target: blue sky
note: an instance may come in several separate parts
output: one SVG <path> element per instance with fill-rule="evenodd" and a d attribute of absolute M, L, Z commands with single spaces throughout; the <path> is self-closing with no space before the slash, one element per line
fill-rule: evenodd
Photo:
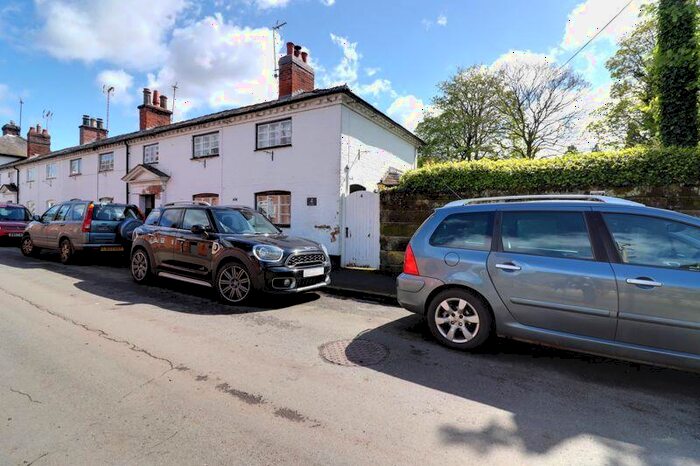
<path fill-rule="evenodd" d="M 55 114 L 49 125 L 54 149 L 76 145 L 81 114 L 105 117 L 105 100 L 101 86 L 106 83 L 116 86 L 111 112 L 111 136 L 138 129 L 137 108 L 143 86 L 156 87 L 170 96 L 173 82 L 179 84 L 176 120 L 274 98 L 277 86 L 272 77 L 273 54 L 270 27 L 278 20 L 286 21 L 280 42 L 292 41 L 308 48 L 316 73 L 317 88 L 346 82 L 357 92 L 409 128 L 413 128 L 434 95 L 436 84 L 452 75 L 458 67 L 518 59 L 564 61 L 623 6 L 626 0 L 443 0 L 432 1 L 386 0 L 207 0 L 34 0 L 16 1 L 4 0 L 0 2 L 0 121 L 18 120 L 18 98 L 25 100 L 23 132 L 32 124 L 42 121 L 42 110 L 50 110 Z M 634 25 L 641 0 L 637 0 L 571 64 L 592 84 L 581 106 L 592 108 L 606 100 L 610 81 L 603 62 L 614 52 L 616 41 Z"/>

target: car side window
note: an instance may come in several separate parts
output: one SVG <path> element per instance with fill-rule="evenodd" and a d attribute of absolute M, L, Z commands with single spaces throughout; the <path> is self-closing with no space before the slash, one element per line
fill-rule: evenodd
<path fill-rule="evenodd" d="M 168 209 L 163 212 L 160 219 L 159 226 L 169 228 L 179 228 L 180 220 L 183 209 Z"/>
<path fill-rule="evenodd" d="M 681 269 L 700 272 L 700 228 L 691 225 L 664 219 L 631 214 L 609 214 L 604 213 L 603 217 L 612 236 L 623 263 L 638 265 Z"/>
<path fill-rule="evenodd" d="M 144 223 L 147 225 L 153 226 L 154 225 L 158 225 L 160 219 L 161 213 L 160 209 L 153 209 L 149 214 Z"/>
<path fill-rule="evenodd" d="M 55 221 L 63 221 L 66 219 L 66 215 L 72 206 L 69 204 L 64 204 L 62 205 L 61 205 L 55 218 Z"/>
<path fill-rule="evenodd" d="M 44 223 L 49 222 L 53 220 L 60 206 L 61 205 L 55 205 L 50 208 L 43 214 L 41 218 L 41 222 Z"/>
<path fill-rule="evenodd" d="M 74 204 L 71 210 L 68 215 L 68 219 L 71 221 L 82 221 L 86 208 L 86 204 Z"/>
<path fill-rule="evenodd" d="M 588 231 L 583 213 L 579 212 L 557 212 L 553 211 L 529 212 L 503 212 L 501 232 L 503 248 L 505 252 L 528 254 L 549 257 L 593 260 L 594 256 Z"/>
<path fill-rule="evenodd" d="M 200 225 L 206 228 L 211 228 L 211 226 L 207 212 L 205 209 L 187 209 L 184 216 L 183 220 L 183 224 L 182 228 L 186 230 L 190 230 L 195 225 Z"/>
<path fill-rule="evenodd" d="M 464 249 L 486 251 L 490 250 L 492 237 L 493 225 L 493 213 L 487 212 L 474 212 L 472 213 L 459 213 L 450 215 L 443 219 L 433 233 L 430 239 L 431 246 Z"/>

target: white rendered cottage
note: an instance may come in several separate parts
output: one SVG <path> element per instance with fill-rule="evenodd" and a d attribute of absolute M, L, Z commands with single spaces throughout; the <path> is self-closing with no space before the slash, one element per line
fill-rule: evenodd
<path fill-rule="evenodd" d="M 172 123 L 166 97 L 144 88 L 144 101 L 139 107 L 140 131 L 109 138 L 100 121 L 84 116 L 80 131 L 80 145 L 0 166 L 0 180 L 14 182 L 17 192 L 0 193 L 0 202 L 19 202 L 39 214 L 54 203 L 76 198 L 98 201 L 130 202 L 145 211 L 168 202 L 202 200 L 215 204 L 238 204 L 264 209 L 273 221 L 286 232 L 322 242 L 333 256 L 342 256 L 344 265 L 379 267 L 379 216 L 378 196 L 373 193 L 389 173 L 399 173 L 414 167 L 421 140 L 344 86 L 315 90 L 313 72 L 299 46 L 289 43 L 287 54 L 280 59 L 280 96 L 276 100 Z"/>

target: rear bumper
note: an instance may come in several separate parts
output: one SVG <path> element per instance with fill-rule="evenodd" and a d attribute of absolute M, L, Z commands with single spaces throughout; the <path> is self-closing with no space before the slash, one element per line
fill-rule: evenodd
<path fill-rule="evenodd" d="M 326 286 L 330 284 L 330 275 L 331 266 L 328 264 L 323 267 L 323 274 L 312 277 L 304 277 L 304 268 L 274 267 L 267 268 L 263 270 L 263 292 L 275 294 L 292 294 L 315 290 Z"/>
<path fill-rule="evenodd" d="M 16 231 L 12 231 L 2 230 L 4 231 L 0 231 L 0 241 L 6 242 L 10 242 L 15 241 L 19 242 L 23 236 L 23 230 Z"/>
<path fill-rule="evenodd" d="M 397 300 L 401 306 L 410 311 L 421 315 L 425 313 L 428 298 L 433 291 L 445 283 L 434 278 L 401 274 L 397 279 Z"/>
<path fill-rule="evenodd" d="M 85 251 L 92 252 L 121 252 L 128 251 L 124 244 L 113 243 L 111 244 L 88 244 L 74 245 L 75 250 Z"/>

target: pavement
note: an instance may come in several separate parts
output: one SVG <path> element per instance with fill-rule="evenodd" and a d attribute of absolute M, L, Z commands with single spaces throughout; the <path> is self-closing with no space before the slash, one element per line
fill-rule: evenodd
<path fill-rule="evenodd" d="M 258 301 L 255 307 L 232 307 L 215 303 L 208 290 L 163 280 L 151 286 L 134 285 L 123 265 L 61 265 L 53 255 L 32 260 L 22 257 L 16 249 L 0 249 L 0 465 L 117 464 L 124 465 L 149 464 L 373 464 L 664 465 L 700 465 L 700 375 L 502 340 L 478 353 L 464 353 L 437 346 L 427 334 L 420 318 L 397 307 L 317 293 Z M 350 342 L 345 352 L 332 351 L 337 341 Z M 345 359 L 345 365 L 328 363 L 322 356 Z"/>

